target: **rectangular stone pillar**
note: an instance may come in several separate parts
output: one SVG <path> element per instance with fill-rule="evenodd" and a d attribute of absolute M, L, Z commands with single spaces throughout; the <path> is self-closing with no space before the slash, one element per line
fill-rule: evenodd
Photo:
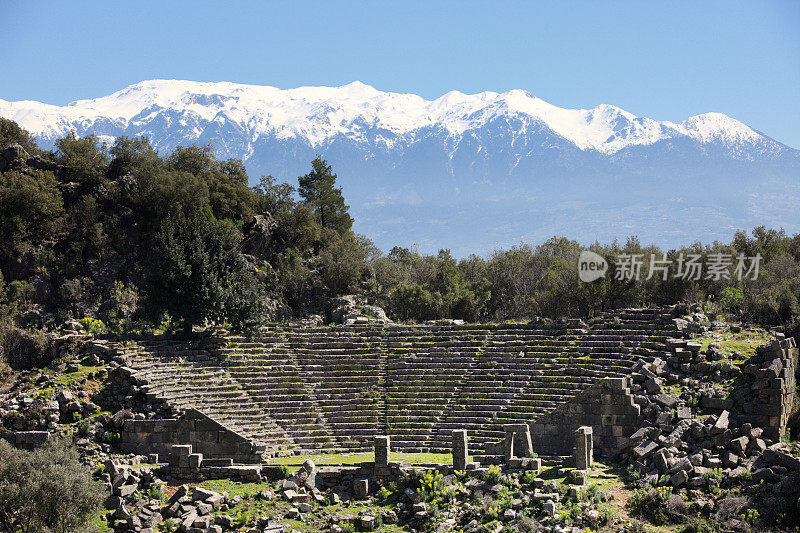
<path fill-rule="evenodd" d="M 593 429 L 589 426 L 581 426 L 575 432 L 575 449 L 574 453 L 575 463 L 575 468 L 579 470 L 587 470 L 593 465 Z"/>
<path fill-rule="evenodd" d="M 510 461 L 515 458 L 514 451 L 515 432 L 506 432 L 504 444 L 504 459 L 507 464 Z"/>
<path fill-rule="evenodd" d="M 374 466 L 376 475 L 384 475 L 388 474 L 388 470 L 390 457 L 390 436 L 376 436 L 374 439 L 374 451 L 375 459 Z"/>
<path fill-rule="evenodd" d="M 454 470 L 465 470 L 468 460 L 468 439 L 466 430 L 453 430 L 452 435 L 452 450 L 453 466 Z"/>

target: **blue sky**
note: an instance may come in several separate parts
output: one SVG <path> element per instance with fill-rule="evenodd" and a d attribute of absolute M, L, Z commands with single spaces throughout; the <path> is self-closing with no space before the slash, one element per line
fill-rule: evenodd
<path fill-rule="evenodd" d="M 305 85 L 341 85 L 357 79 L 384 91 L 413 92 L 432 99 L 454 88 L 467 93 L 523 89 L 558 106 L 588 108 L 606 102 L 654 119 L 678 121 L 697 113 L 716 111 L 728 114 L 788 145 L 800 149 L 800 1 L 588 2 L 387 2 L 206 2 L 202 1 L 66 2 L 0 0 L 0 98 L 10 100 L 32 99 L 57 104 L 104 95 L 144 79 L 169 78 L 261 84 L 287 88 Z"/>

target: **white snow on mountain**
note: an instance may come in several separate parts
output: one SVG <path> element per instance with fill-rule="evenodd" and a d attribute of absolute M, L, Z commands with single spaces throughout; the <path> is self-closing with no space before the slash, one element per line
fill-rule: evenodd
<path fill-rule="evenodd" d="M 253 183 L 265 173 L 293 183 L 316 155 L 322 155 L 336 170 L 359 232 L 367 233 L 382 248 L 418 244 L 423 251 L 435 252 L 440 247 L 450 247 L 458 256 L 563 235 L 586 242 L 605 241 L 635 233 L 645 242 L 657 242 L 664 246 L 701 240 L 730 239 L 734 230 L 764 224 L 800 232 L 800 220 L 796 206 L 800 201 L 800 152 L 779 143 L 726 115 L 708 112 L 676 123 L 640 117 L 612 105 L 599 105 L 591 109 L 563 109 L 520 90 L 466 94 L 454 90 L 432 101 L 413 94 L 383 92 L 357 81 L 340 87 L 302 87 L 286 90 L 265 86 L 168 80 L 142 81 L 108 96 L 57 106 L 32 101 L 0 102 L 0 116 L 16 120 L 46 148 L 72 130 L 79 135 L 94 134 L 109 144 L 118 136 L 147 136 L 161 155 L 168 155 L 176 146 L 210 142 L 219 158 L 241 158 Z"/>
<path fill-rule="evenodd" d="M 766 138 L 739 121 L 719 113 L 708 113 L 691 117 L 678 124 L 636 116 L 617 107 L 603 104 L 589 110 L 559 108 L 519 89 L 502 93 L 486 92 L 470 95 L 454 91 L 430 101 L 413 94 L 383 92 L 359 82 L 337 87 L 305 87 L 283 90 L 274 87 L 236 84 L 227 82 L 211 83 L 176 80 L 151 80 L 138 83 L 104 97 L 73 102 L 65 106 L 55 106 L 33 101 L 0 101 L 0 115 L 15 120 L 41 140 L 51 141 L 73 130 L 87 132 L 102 119 L 104 129 L 126 130 L 132 127 L 143 127 L 168 110 L 181 117 L 179 123 L 167 126 L 181 129 L 190 137 L 199 138 L 208 124 L 233 124 L 248 134 L 252 142 L 264 134 L 283 139 L 303 139 L 313 146 L 319 146 L 340 134 L 361 143 L 367 131 L 379 131 L 378 137 L 389 149 L 398 138 L 412 139 L 422 129 L 439 128 L 455 139 L 496 119 L 517 119 L 522 127 L 533 125 L 543 126 L 580 149 L 612 154 L 629 146 L 650 145 L 659 141 L 684 136 L 701 143 L 718 142 L 729 144 L 756 142 Z"/>

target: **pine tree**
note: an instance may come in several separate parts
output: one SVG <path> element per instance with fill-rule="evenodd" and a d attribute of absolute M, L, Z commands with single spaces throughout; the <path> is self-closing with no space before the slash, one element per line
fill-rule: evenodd
<path fill-rule="evenodd" d="M 341 189 L 335 186 L 337 175 L 332 172 L 332 168 L 322 158 L 318 157 L 312 161 L 312 171 L 304 176 L 299 177 L 299 193 L 304 202 L 312 208 L 321 226 L 334 230 L 343 235 L 351 229 L 353 220 L 348 213 L 349 206 L 345 205 Z"/>

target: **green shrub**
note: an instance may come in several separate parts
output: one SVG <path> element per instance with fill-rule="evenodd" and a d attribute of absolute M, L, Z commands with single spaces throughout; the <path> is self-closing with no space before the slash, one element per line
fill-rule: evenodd
<path fill-rule="evenodd" d="M 376 495 L 376 499 L 380 502 L 385 502 L 391 496 L 391 492 L 385 487 L 381 486 Z"/>
<path fill-rule="evenodd" d="M 401 282 L 395 289 L 390 298 L 391 309 L 394 315 L 406 320 L 410 319 L 425 320 L 436 318 L 437 314 L 437 304 L 435 296 L 429 291 L 416 283 L 410 282 Z"/>
<path fill-rule="evenodd" d="M 529 470 L 523 472 L 520 477 L 520 482 L 526 485 L 532 485 L 537 476 L 535 472 Z"/>
<path fill-rule="evenodd" d="M 1 357 L 0 360 L 0 385 L 4 384 L 13 374 L 12 370 L 8 364 Z M 0 351 L 0 356 L 2 356 L 2 354 Z"/>
<path fill-rule="evenodd" d="M 720 533 L 722 530 L 721 526 L 716 522 L 705 519 L 701 517 L 694 517 L 687 522 L 680 531 L 683 533 Z"/>
<path fill-rule="evenodd" d="M 721 468 L 714 468 L 714 469 L 707 471 L 704 475 L 708 485 L 709 490 L 713 493 L 719 492 L 719 488 L 725 478 L 725 477 Z"/>
<path fill-rule="evenodd" d="M 19 280 L 15 280 L 8 284 L 8 299 L 12 302 L 16 302 L 22 306 L 29 304 L 33 300 L 36 291 L 33 285 L 27 281 Z"/>
<path fill-rule="evenodd" d="M 158 500 L 162 501 L 166 499 L 166 495 L 163 491 L 163 484 L 154 484 L 147 489 L 144 494 L 147 499 L 154 500 Z"/>
<path fill-rule="evenodd" d="M 760 514 L 758 510 L 750 508 L 747 508 L 741 516 L 742 519 L 752 525 L 753 525 L 759 520 Z"/>
<path fill-rule="evenodd" d="M 161 533 L 173 533 L 177 532 L 179 527 L 180 523 L 172 519 L 168 519 L 163 522 L 157 525 L 158 531 Z"/>
<path fill-rule="evenodd" d="M 53 439 L 40 449 L 32 452 L 15 449 L 4 441 L 0 441 L 0 530 L 12 532 L 70 533 L 78 531 L 84 531 L 93 515 L 99 510 L 104 497 L 101 487 L 93 482 L 89 470 L 81 465 L 76 448 L 66 439 Z"/>
<path fill-rule="evenodd" d="M 115 445 L 121 443 L 121 434 L 118 432 L 107 431 L 103 436 L 102 441 L 108 444 Z"/>
<path fill-rule="evenodd" d="M 89 422 L 90 421 L 83 421 L 83 422 L 79 424 L 77 430 L 77 434 L 82 437 L 85 437 L 89 435 L 91 426 Z"/>
<path fill-rule="evenodd" d="M 670 487 L 657 487 L 659 488 L 640 489 L 635 491 L 629 500 L 628 505 L 632 515 L 635 516 L 645 518 L 657 525 L 663 525 L 668 523 L 669 519 L 667 503 L 672 493 Z"/>
<path fill-rule="evenodd" d="M 500 466 L 496 465 L 490 465 L 484 473 L 483 476 L 484 481 L 492 483 L 497 483 L 502 479 L 502 474 Z"/>
<path fill-rule="evenodd" d="M 52 362 L 53 352 L 50 348 L 50 339 L 42 330 L 27 330 L 11 327 L 2 334 L 2 346 L 0 350 L 4 355 L 6 362 L 12 369 L 21 370 L 36 368 L 43 368 Z"/>
<path fill-rule="evenodd" d="M 102 320 L 85 317 L 80 321 L 84 328 L 87 332 L 93 335 L 102 335 L 108 333 L 108 329 Z"/>

